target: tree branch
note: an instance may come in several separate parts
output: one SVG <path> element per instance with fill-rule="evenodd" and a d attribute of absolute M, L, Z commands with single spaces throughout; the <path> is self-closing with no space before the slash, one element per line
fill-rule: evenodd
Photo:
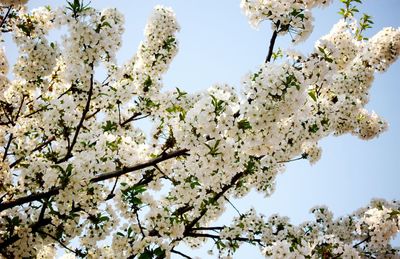
<path fill-rule="evenodd" d="M 220 240 L 237 241 L 251 243 L 255 242 L 261 245 L 262 245 L 262 243 L 261 239 L 253 239 L 242 237 L 238 237 L 228 238 L 230 237 L 224 238 L 219 237 L 221 236 L 211 234 L 201 233 L 196 233 L 190 232 L 185 234 L 185 236 L 192 237 L 202 237 L 216 239 Z"/>
<path fill-rule="evenodd" d="M 195 227 L 197 228 L 192 228 L 192 231 L 211 231 L 222 230 L 226 227 Z"/>
<path fill-rule="evenodd" d="M 360 245 L 364 243 L 369 241 L 371 238 L 371 237 L 369 234 L 365 239 L 359 242 L 354 245 L 353 244 L 353 248 L 356 248 Z"/>
<path fill-rule="evenodd" d="M 274 31 L 270 40 L 269 50 L 267 56 L 265 60 L 265 64 L 266 63 L 270 62 L 272 56 L 275 43 L 277 37 L 279 32 L 280 21 L 279 20 L 276 24 L 276 29 Z"/>
<path fill-rule="evenodd" d="M 145 115 L 139 118 L 136 118 L 141 115 L 143 114 L 140 112 L 135 112 L 133 115 L 121 123 L 120 122 L 120 126 L 122 126 L 122 127 L 126 125 L 128 123 L 138 119 L 147 117 L 149 115 Z"/>
<path fill-rule="evenodd" d="M 44 147 L 51 143 L 51 142 L 55 140 L 55 139 L 54 135 L 53 137 L 48 138 L 46 141 L 39 145 L 31 151 L 31 155 L 34 151 L 35 152 L 42 149 Z M 9 167 L 12 168 L 14 167 L 24 159 L 25 158 L 20 158 L 18 159 L 12 163 L 11 163 Z"/>
<path fill-rule="evenodd" d="M 276 162 L 278 163 L 287 163 L 296 161 L 304 159 L 308 158 L 307 157 L 306 155 L 301 155 L 303 156 L 295 158 L 289 160 L 281 161 Z"/>
<path fill-rule="evenodd" d="M 112 199 L 115 195 L 114 192 L 119 178 L 117 177 L 116 177 L 113 187 L 111 191 L 106 198 L 106 200 Z"/>
<path fill-rule="evenodd" d="M 42 227 L 47 225 L 51 223 L 51 219 L 49 218 L 44 218 L 42 220 L 30 225 L 30 227 L 32 230 L 32 232 L 36 232 Z M 10 245 L 14 243 L 21 238 L 19 236 L 18 234 L 14 234 L 14 235 L 10 237 L 1 243 L 0 244 L 0 251 L 4 251 L 5 248 Z"/>
<path fill-rule="evenodd" d="M 7 11 L 0 24 L 0 28 L 2 28 L 4 24 L 5 24 L 8 17 L 10 13 L 10 10 L 11 12 L 13 6 L 11 6 L 13 5 L 9 6 Z"/>
<path fill-rule="evenodd" d="M 142 241 L 146 236 L 144 232 L 143 227 L 140 220 L 139 215 L 137 210 L 134 211 L 134 212 L 137 220 L 140 231 L 142 235 Z"/>
<path fill-rule="evenodd" d="M 228 202 L 234 209 L 239 215 L 239 216 L 243 216 L 233 203 L 225 196 L 224 197 L 224 198 L 227 202 L 228 200 Z"/>
<path fill-rule="evenodd" d="M 123 169 L 108 173 L 105 173 L 97 176 L 91 179 L 90 182 L 94 183 L 121 176 L 122 175 L 148 167 L 153 166 L 160 162 L 173 158 L 184 155 L 188 155 L 189 150 L 185 149 L 175 151 L 171 152 L 150 160 L 144 163 L 140 164 L 130 167 L 124 167 Z"/>
<path fill-rule="evenodd" d="M 235 185 L 237 181 L 243 177 L 246 173 L 246 171 L 242 171 L 234 176 L 231 180 L 230 184 L 225 185 L 219 193 L 215 194 L 215 196 L 213 197 L 211 202 L 215 202 L 216 201 L 224 195 L 229 189 Z M 200 214 L 187 225 L 186 225 L 184 234 L 185 233 L 189 232 L 204 215 L 205 215 L 208 210 L 209 209 L 205 208 L 201 210 Z"/>
<path fill-rule="evenodd" d="M 23 95 L 21 101 L 21 102 L 16 115 L 14 119 L 14 123 L 17 121 L 20 115 L 23 105 L 25 99 L 25 95 Z"/>
<path fill-rule="evenodd" d="M 6 146 L 4 152 L 2 161 L 4 162 L 6 160 L 8 151 L 12 141 L 13 136 L 12 132 L 9 136 L 9 138 Z"/>
<path fill-rule="evenodd" d="M 155 158 L 143 163 L 130 167 L 124 167 L 123 169 L 108 173 L 101 174 L 91 179 L 89 183 L 95 183 L 120 176 L 128 173 L 152 166 L 169 159 L 184 155 L 188 155 L 188 149 L 183 149 L 168 153 L 163 155 L 159 157 Z M 48 192 L 39 192 L 33 193 L 27 196 L 21 197 L 11 201 L 0 203 L 0 212 L 23 204 L 54 196 L 58 194 L 64 187 L 60 186 L 52 187 Z M 139 184 L 150 182 L 152 180 L 146 180 L 148 181 L 142 179 Z"/>
<path fill-rule="evenodd" d="M 49 237 L 58 243 L 58 244 L 72 253 L 78 256 L 79 256 L 79 253 L 78 253 L 72 249 L 70 248 L 58 239 L 53 235 L 48 233 L 41 230 L 38 230 L 37 232 L 45 235 Z"/>
<path fill-rule="evenodd" d="M 38 192 L 30 194 L 31 195 L 21 197 L 14 200 L 2 203 L 0 203 L 0 212 L 5 210 L 8 209 L 31 202 L 36 201 L 56 195 L 57 195 L 62 188 L 61 186 L 57 186 L 50 189 L 49 191 L 45 192 Z"/>
<path fill-rule="evenodd" d="M 188 259 L 192 259 L 193 258 L 179 251 L 173 249 L 172 248 L 171 253 L 174 253 L 179 255 L 183 257 Z"/>
<path fill-rule="evenodd" d="M 86 118 L 87 113 L 89 112 L 91 100 L 93 94 L 94 78 L 94 74 L 92 70 L 92 72 L 90 78 L 90 87 L 87 95 L 87 99 L 85 107 L 82 113 L 81 119 L 80 120 L 76 128 L 74 136 L 65 156 L 56 163 L 61 163 L 66 161 L 70 158 L 72 157 L 72 151 L 79 135 L 81 129 Z M 93 70 L 93 65 L 94 64 L 90 64 L 91 69 Z"/>

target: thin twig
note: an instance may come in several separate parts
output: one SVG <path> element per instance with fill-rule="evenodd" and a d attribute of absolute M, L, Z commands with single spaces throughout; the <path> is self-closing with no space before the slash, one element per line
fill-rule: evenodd
<path fill-rule="evenodd" d="M 41 144 L 39 145 L 30 152 L 31 154 L 42 149 L 44 147 L 51 143 L 51 142 L 55 140 L 55 136 L 51 137 L 47 140 Z M 20 158 L 18 159 L 12 163 L 11 163 L 9 167 L 12 168 L 14 167 L 24 159 L 22 158 Z"/>
<path fill-rule="evenodd" d="M 51 238 L 64 248 L 78 256 L 80 255 L 77 252 L 70 248 L 54 236 L 53 235 L 48 233 L 41 230 L 38 230 L 37 232 L 45 235 Z"/>
<path fill-rule="evenodd" d="M 146 236 L 144 232 L 143 227 L 141 224 L 141 223 L 138 212 L 137 210 L 134 210 L 135 215 L 137 220 L 140 231 L 142 235 L 142 241 Z"/>
<path fill-rule="evenodd" d="M 289 160 L 281 161 L 276 162 L 278 163 L 285 163 L 292 162 L 304 159 L 306 158 L 306 156 L 303 156 Z"/>
<path fill-rule="evenodd" d="M 137 120 L 148 117 L 150 115 L 145 115 L 141 117 L 138 118 L 138 116 L 142 115 L 142 113 L 140 112 L 135 112 L 133 115 L 120 124 L 121 127 L 122 125 L 122 127 L 126 125 L 127 123 Z"/>
<path fill-rule="evenodd" d="M 214 202 L 215 202 L 220 198 L 231 188 L 243 177 L 245 176 L 247 172 L 245 171 L 241 171 L 243 172 L 240 172 L 234 176 L 232 178 L 229 184 L 223 186 L 220 192 L 215 194 L 214 197 L 211 198 L 211 203 Z M 205 206 L 200 212 L 200 214 L 189 223 L 186 225 L 184 234 L 185 233 L 190 232 L 191 229 L 200 221 L 203 216 L 207 213 L 208 210 Z"/>
<path fill-rule="evenodd" d="M 161 174 L 162 174 L 164 178 L 170 181 L 175 185 L 179 184 L 177 183 L 179 182 L 175 180 L 168 176 L 161 170 L 157 164 L 154 166 Z"/>
<path fill-rule="evenodd" d="M 174 249 L 173 250 L 172 248 L 171 253 L 173 253 L 177 254 L 183 257 L 188 259 L 192 259 L 193 258 L 181 252 Z"/>
<path fill-rule="evenodd" d="M 185 234 L 185 236 L 192 237 L 202 237 L 216 239 L 220 240 L 237 241 L 251 243 L 257 242 L 259 245 L 263 245 L 261 239 L 254 238 L 254 239 L 247 238 L 243 237 L 229 237 L 223 238 L 217 235 L 202 233 L 197 233 L 189 232 Z"/>
<path fill-rule="evenodd" d="M 26 115 L 24 115 L 24 118 L 29 118 L 33 115 L 35 115 L 35 114 L 40 112 L 46 110 L 49 105 L 46 105 L 46 106 L 37 110 L 33 111 L 30 113 Z"/>
<path fill-rule="evenodd" d="M 2 109 L 4 113 L 4 115 L 7 119 L 11 125 L 15 126 L 15 124 L 12 119 L 12 118 L 9 117 L 10 114 L 8 114 L 9 112 L 5 109 L 4 104 L 5 103 L 1 103 L 4 105 L 1 105 Z"/>
<path fill-rule="evenodd" d="M 369 234 L 365 239 L 359 242 L 352 247 L 355 248 L 356 248 L 360 245 L 370 240 L 371 238 L 371 237 Z"/>
<path fill-rule="evenodd" d="M 230 200 L 224 195 L 224 198 L 227 202 L 228 200 L 228 202 L 236 211 L 239 215 L 239 216 L 243 216 L 240 212 Z"/>
<path fill-rule="evenodd" d="M 76 128 L 74 136 L 65 156 L 57 162 L 60 163 L 67 161 L 68 159 L 72 157 L 72 152 L 75 145 L 81 129 L 86 118 L 87 113 L 89 112 L 91 100 L 93 92 L 94 80 L 94 74 L 92 70 L 92 72 L 90 78 L 90 87 L 87 95 L 87 99 L 85 107 L 82 113 L 81 119 L 80 120 Z M 94 64 L 90 64 L 91 69 L 93 70 L 93 65 Z"/>
<path fill-rule="evenodd" d="M 111 199 L 115 196 L 114 192 L 118 181 L 119 177 L 116 177 L 113 187 L 111 191 L 108 195 L 106 199 L 107 200 Z"/>
<path fill-rule="evenodd" d="M 2 161 L 4 162 L 6 160 L 8 153 L 9 148 L 11 144 L 13 136 L 12 132 L 9 136 L 9 138 L 6 146 L 4 152 Z"/>
<path fill-rule="evenodd" d="M 222 230 L 226 227 L 195 227 L 197 228 L 192 228 L 192 231 L 206 231 L 210 230 L 213 231 L 218 230 Z"/>
<path fill-rule="evenodd" d="M 25 99 L 25 95 L 23 95 L 22 98 L 21 102 L 16 115 L 14 121 L 15 122 L 18 120 L 20 113 L 22 109 L 23 104 Z"/>
<path fill-rule="evenodd" d="M 121 120 L 121 116 L 120 103 L 121 103 L 118 99 L 117 103 L 118 111 L 118 122 L 120 126 L 122 122 Z"/>
<path fill-rule="evenodd" d="M 85 120 L 87 120 L 93 117 L 102 110 L 99 108 L 97 108 L 96 111 L 91 114 L 86 116 Z"/>

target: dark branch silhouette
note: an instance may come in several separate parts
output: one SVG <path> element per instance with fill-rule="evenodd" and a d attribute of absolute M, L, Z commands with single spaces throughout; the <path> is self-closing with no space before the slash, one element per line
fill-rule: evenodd
<path fill-rule="evenodd" d="M 268 52 L 267 56 L 265 60 L 265 64 L 266 63 L 270 62 L 273 52 L 276 39 L 278 35 L 279 31 L 280 22 L 279 20 L 276 24 L 276 28 L 273 32 L 272 36 L 270 40 L 270 43 Z"/>
<path fill-rule="evenodd" d="M 89 183 L 95 183 L 120 176 L 131 172 L 143 169 L 147 167 L 153 166 L 157 164 L 166 160 L 174 158 L 179 156 L 188 155 L 188 149 L 182 149 L 168 153 L 167 153 L 143 163 L 141 163 L 131 167 L 124 167 L 123 169 L 108 173 L 101 174 L 92 178 Z M 60 186 L 52 187 L 48 192 L 41 192 L 33 193 L 29 195 L 22 197 L 16 199 L 8 202 L 0 203 L 0 211 L 12 208 L 16 206 L 54 196 L 58 194 L 64 187 Z M 153 178 L 147 177 L 150 179 L 142 179 L 139 184 L 149 183 Z"/>

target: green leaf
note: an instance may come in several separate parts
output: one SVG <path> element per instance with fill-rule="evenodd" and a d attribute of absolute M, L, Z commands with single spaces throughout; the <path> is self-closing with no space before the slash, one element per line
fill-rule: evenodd
<path fill-rule="evenodd" d="M 130 227 L 128 227 L 127 232 L 127 237 L 131 237 L 131 235 L 133 232 L 132 228 Z"/>
<path fill-rule="evenodd" d="M 138 97 L 140 98 L 138 98 L 140 102 L 143 102 L 146 107 L 149 108 L 159 107 L 161 105 L 157 103 L 156 103 L 150 99 L 148 98 Z"/>
<path fill-rule="evenodd" d="M 166 51 L 171 51 L 172 47 L 175 45 L 176 41 L 175 37 L 171 36 L 169 36 L 164 42 L 162 48 L 168 50 Z"/>
<path fill-rule="evenodd" d="M 67 1 L 68 7 L 66 8 L 72 12 L 72 17 L 76 19 L 80 14 L 81 13 L 91 8 L 89 7 L 90 3 L 89 1 L 89 3 L 85 5 L 82 0 L 82 2 L 79 0 L 74 0 L 74 2 Z"/>
<path fill-rule="evenodd" d="M 208 154 L 212 155 L 214 157 L 223 153 L 218 152 L 218 147 L 220 143 L 220 140 L 219 139 L 215 141 L 213 146 L 206 143 L 203 143 L 209 148 L 209 152 Z"/>
<path fill-rule="evenodd" d="M 147 250 L 139 256 L 139 259 L 152 259 L 153 257 L 153 253 L 151 251 Z"/>
<path fill-rule="evenodd" d="M 111 219 L 107 216 L 100 216 L 99 218 L 99 222 L 109 221 Z"/>
<path fill-rule="evenodd" d="M 174 104 L 173 105 L 173 106 L 167 108 L 166 111 L 169 113 L 174 113 L 183 111 L 183 108 L 181 106 Z"/>
<path fill-rule="evenodd" d="M 178 88 L 176 88 L 178 95 L 177 100 L 180 100 L 182 97 L 188 95 L 186 94 L 188 93 L 183 91 Z"/>
<path fill-rule="evenodd" d="M 103 132 L 111 132 L 116 131 L 118 127 L 117 123 L 116 123 L 112 121 L 106 121 L 106 124 L 102 126 Z"/>
<path fill-rule="evenodd" d="M 164 250 L 160 247 L 157 248 L 153 251 L 154 255 L 155 255 L 160 258 L 164 258 L 165 256 L 165 250 Z"/>
<path fill-rule="evenodd" d="M 308 95 L 316 102 L 317 101 L 316 90 L 315 89 L 311 89 L 308 91 Z"/>
<path fill-rule="evenodd" d="M 272 57 L 274 61 L 279 58 L 282 58 L 283 57 L 283 53 L 281 48 L 278 48 L 277 52 L 273 52 L 272 55 Z"/>
<path fill-rule="evenodd" d="M 148 92 L 150 88 L 151 84 L 152 86 L 152 81 L 150 76 L 148 75 L 145 81 L 144 82 L 144 86 L 143 90 L 144 92 Z"/>
<path fill-rule="evenodd" d="M 216 116 L 218 116 L 220 115 L 224 112 L 226 107 L 226 103 L 222 100 L 218 100 L 215 96 L 211 95 L 210 95 L 212 99 L 211 104 L 212 104 L 214 108 L 214 112 Z"/>
<path fill-rule="evenodd" d="M 243 119 L 239 121 L 238 124 L 238 128 L 244 131 L 248 129 L 251 129 L 252 127 L 248 120 L 247 119 Z"/>
<path fill-rule="evenodd" d="M 141 199 L 137 197 L 137 196 L 146 191 L 146 189 L 145 185 L 133 185 L 121 190 L 122 195 L 122 199 L 126 202 L 128 202 L 132 209 L 133 208 L 134 209 L 141 205 L 142 203 Z"/>
<path fill-rule="evenodd" d="M 251 157 L 250 158 L 246 163 L 245 166 L 245 171 L 246 175 L 249 174 L 253 174 L 255 172 L 256 168 L 256 162 L 255 158 Z"/>
<path fill-rule="evenodd" d="M 319 129 L 318 125 L 314 123 L 314 124 L 309 126 L 309 132 L 312 133 L 316 133 Z"/>
<path fill-rule="evenodd" d="M 111 141 L 106 141 L 106 145 L 111 151 L 115 151 L 118 150 L 119 146 L 122 142 L 122 138 L 119 136 L 115 139 L 117 140 Z"/>
<path fill-rule="evenodd" d="M 333 60 L 330 54 L 328 53 L 327 52 L 325 48 L 319 47 L 318 46 L 318 50 L 323 54 L 323 59 L 330 63 L 334 62 L 333 61 Z"/>

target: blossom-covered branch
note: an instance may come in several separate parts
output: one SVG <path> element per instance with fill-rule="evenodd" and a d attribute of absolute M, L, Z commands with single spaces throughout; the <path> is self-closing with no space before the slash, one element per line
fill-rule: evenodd
<path fill-rule="evenodd" d="M 130 167 L 124 167 L 123 169 L 112 172 L 101 174 L 90 179 L 89 183 L 95 183 L 124 175 L 125 174 L 143 169 L 147 167 L 155 166 L 160 162 L 180 156 L 184 155 L 188 155 L 188 150 L 177 150 L 160 156 L 143 163 Z M 66 186 L 59 186 L 55 187 L 52 187 L 49 191 L 45 192 L 32 193 L 32 194 L 9 201 L 5 202 L 0 202 L 0 212 L 4 210 L 35 201 L 41 200 L 45 198 L 49 198 L 55 195 L 59 194 L 60 190 L 64 189 Z"/>
<path fill-rule="evenodd" d="M 144 37 L 135 54 L 124 64 L 118 64 L 116 54 L 122 43 L 124 16 L 115 9 L 97 10 L 81 0 L 66 1 L 66 5 L 55 9 L 45 7 L 28 11 L 22 1 L 13 1 L 13 9 L 7 9 L 1 25 L 9 31 L 19 52 L 10 76 L 5 48 L 0 49 L 0 252 L 5 258 L 54 257 L 57 248 L 66 250 L 68 257 L 111 258 L 163 258 L 175 254 L 187 258 L 191 257 L 175 249 L 182 243 L 197 247 L 212 239 L 214 245 L 210 252 L 229 257 L 244 243 L 257 246 L 265 257 L 323 258 L 376 256 L 381 257 L 394 255 L 399 252 L 389 244 L 399 230 L 400 209 L 397 201 L 373 200 L 370 205 L 349 215 L 334 219 L 332 214 L 324 205 L 311 209 L 316 219 L 295 226 L 285 217 L 274 215 L 267 219 L 253 209 L 244 213 L 238 210 L 232 200 L 246 196 L 252 189 L 263 193 L 268 197 L 274 193 L 277 174 L 285 171 L 285 163 L 306 159 L 313 165 L 321 156 L 320 140 L 328 136 L 350 133 L 364 140 L 372 139 L 387 129 L 387 123 L 375 113 L 366 111 L 375 72 L 387 70 L 400 54 L 400 29 L 385 28 L 369 39 L 362 34 L 373 23 L 367 14 L 357 23 L 354 18 L 359 0 L 345 0 L 341 19 L 328 34 L 319 39 L 311 53 L 303 55 L 283 50 L 274 53 L 277 37 L 287 35 L 295 43 L 305 40 L 312 31 L 312 9 L 331 4 L 328 0 L 241 1 L 241 6 L 251 25 L 256 26 L 265 20 L 271 23 L 272 33 L 265 62 L 244 77 L 241 90 L 226 84 L 213 85 L 205 91 L 193 94 L 178 88 L 169 91 L 163 90 L 163 77 L 178 50 L 177 34 L 179 26 L 172 8 L 156 6 L 145 28 Z M 221 216 L 228 202 L 239 214 L 231 223 L 212 227 L 213 222 Z M 145 132 L 138 121 L 145 118 L 153 127 L 150 132 Z M 56 40 L 49 34 L 58 29 L 63 36 Z M 10 6 L 10 0 L 0 0 L 6 6 Z"/>

